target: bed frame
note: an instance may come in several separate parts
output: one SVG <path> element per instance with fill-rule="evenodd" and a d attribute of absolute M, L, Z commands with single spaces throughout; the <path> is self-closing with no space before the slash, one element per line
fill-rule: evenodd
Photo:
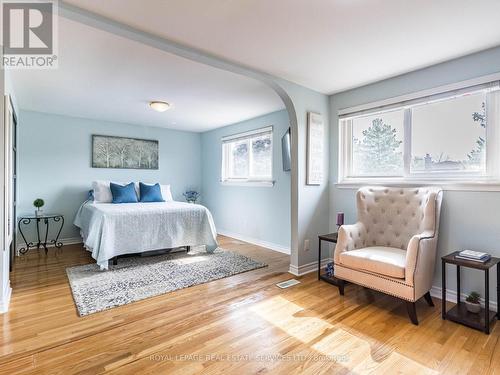
<path fill-rule="evenodd" d="M 118 263 L 118 258 L 122 258 L 135 256 L 144 254 L 144 252 L 139 252 L 141 253 L 134 253 L 119 255 L 114 257 L 109 260 L 109 262 L 112 262 L 112 265 L 117 265 Z M 162 249 L 158 250 L 151 250 L 151 252 L 154 251 L 162 251 L 165 253 L 169 253 L 174 249 Z M 191 250 L 191 246 L 184 246 L 186 253 L 190 251 Z M 180 248 L 175 248 L 178 249 Z"/>

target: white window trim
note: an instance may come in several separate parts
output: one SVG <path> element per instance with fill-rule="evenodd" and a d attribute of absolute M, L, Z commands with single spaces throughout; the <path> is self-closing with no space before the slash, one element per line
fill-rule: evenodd
<path fill-rule="evenodd" d="M 273 150 L 274 144 L 274 140 L 273 125 L 249 131 L 222 137 L 221 142 L 222 159 L 221 168 L 221 177 L 220 184 L 227 186 L 235 186 L 258 187 L 273 187 L 275 182 L 273 178 L 274 174 L 274 159 L 273 161 L 274 154 Z M 225 178 L 225 169 L 228 167 L 226 159 L 229 155 L 226 155 L 224 144 L 238 140 L 245 140 L 264 133 L 271 133 L 271 159 L 272 157 L 271 166 L 271 178 L 267 179 L 243 178 Z M 249 170 L 251 168 L 253 154 L 249 151 Z"/>
<path fill-rule="evenodd" d="M 446 180 L 426 180 L 422 179 L 409 181 L 405 179 L 379 179 L 375 180 L 351 179 L 336 183 L 335 186 L 341 189 L 357 189 L 363 186 L 369 185 L 374 186 L 401 187 L 402 186 L 407 187 L 438 186 L 447 191 L 471 191 L 482 192 L 482 191 L 489 192 L 487 191 L 495 192 L 500 191 L 500 180 L 492 180 L 488 182 L 475 182 L 459 180 L 454 181 Z"/>
<path fill-rule="evenodd" d="M 411 151 L 410 133 L 411 127 L 411 108 L 419 103 L 439 100 L 490 87 L 498 89 L 500 74 L 495 74 L 419 92 L 359 106 L 343 109 L 338 112 L 339 118 L 339 141 L 338 182 L 334 184 L 340 188 L 351 189 L 366 185 L 407 186 L 437 185 L 446 190 L 469 191 L 500 191 L 500 115 L 499 111 L 500 93 L 495 96 L 495 106 L 490 101 L 492 96 L 487 94 L 487 118 L 498 126 L 487 126 L 486 169 L 486 175 L 470 173 L 471 178 L 466 178 L 463 174 L 459 176 L 450 173 L 447 177 L 442 174 L 438 176 L 427 173 L 415 173 L 409 174 Z M 357 177 L 350 177 L 346 175 L 350 169 L 352 146 L 350 141 L 352 137 L 352 118 L 370 113 L 384 112 L 396 108 L 405 109 L 404 132 L 404 176 L 391 177 L 383 176 Z"/>
<path fill-rule="evenodd" d="M 227 186 L 235 186 L 256 187 L 273 187 L 275 182 L 275 181 L 271 180 L 265 181 L 260 181 L 244 180 L 240 181 L 232 180 L 220 180 L 221 184 Z"/>
<path fill-rule="evenodd" d="M 425 98 L 428 97 L 441 94 L 452 94 L 456 91 L 458 92 L 476 86 L 488 84 L 496 81 L 500 81 L 500 73 L 496 73 L 494 74 L 488 75 L 451 84 L 437 87 L 408 94 L 368 103 L 338 110 L 338 114 L 339 118 L 356 113 L 360 113 L 367 110 L 371 112 L 379 108 L 386 107 L 397 104 Z"/>
<path fill-rule="evenodd" d="M 239 139 L 246 139 L 258 134 L 270 132 L 273 132 L 273 126 L 268 126 L 266 127 L 265 127 L 248 131 L 234 134 L 222 137 L 221 140 L 224 143 L 231 141 L 233 141 Z"/>

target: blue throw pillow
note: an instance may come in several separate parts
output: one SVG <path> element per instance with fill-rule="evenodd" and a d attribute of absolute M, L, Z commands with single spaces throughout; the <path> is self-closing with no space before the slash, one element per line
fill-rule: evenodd
<path fill-rule="evenodd" d="M 124 186 L 114 183 L 110 183 L 110 187 L 113 199 L 111 203 L 137 203 L 138 201 L 134 183 L 132 182 Z"/>
<path fill-rule="evenodd" d="M 164 200 L 161 193 L 161 188 L 159 184 L 160 183 L 157 183 L 153 185 L 148 185 L 141 182 L 139 183 L 140 191 L 140 202 L 164 202 Z"/>

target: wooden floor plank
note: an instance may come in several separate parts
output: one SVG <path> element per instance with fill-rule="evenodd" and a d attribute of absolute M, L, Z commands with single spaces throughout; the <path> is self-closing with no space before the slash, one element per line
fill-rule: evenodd
<path fill-rule="evenodd" d="M 266 263 L 268 267 L 199 285 L 83 317 L 78 317 L 65 271 L 66 267 L 93 262 L 88 253 L 79 245 L 66 246 L 57 251 L 50 249 L 47 256 L 42 252 L 32 252 L 16 261 L 11 278 L 13 293 L 10 311 L 2 316 L 0 351 L 0 374 L 95 374 L 102 373 L 131 374 L 220 374 L 281 373 L 285 374 L 410 373 L 498 373 L 500 366 L 500 330 L 496 325 L 489 336 L 477 331 L 441 319 L 439 309 L 428 307 L 424 302 L 416 304 L 421 325 L 415 326 L 409 322 L 404 305 L 397 299 L 351 284 L 346 287 L 346 295 L 342 298 L 334 286 L 316 280 L 315 273 L 300 277 L 301 284 L 287 289 L 276 288 L 275 283 L 292 278 L 288 272 L 289 256 L 226 237 L 219 237 L 222 246 Z"/>

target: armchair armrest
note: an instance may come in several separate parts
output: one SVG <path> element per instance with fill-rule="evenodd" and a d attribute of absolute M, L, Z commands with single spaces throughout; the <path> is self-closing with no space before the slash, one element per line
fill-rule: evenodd
<path fill-rule="evenodd" d="M 363 243 L 363 238 L 366 232 L 364 224 L 360 222 L 358 222 L 352 225 L 342 225 L 339 229 L 337 242 L 334 253 L 334 263 L 339 263 L 340 258 L 340 254 L 345 251 L 353 250 L 357 248 L 361 248 Z"/>
<path fill-rule="evenodd" d="M 419 234 L 413 236 L 410 240 L 408 244 L 406 256 L 405 281 L 411 285 L 414 285 L 414 277 L 416 269 L 420 264 L 434 264 L 436 255 L 435 246 L 431 246 L 431 242 L 435 240 L 435 231 L 427 230 Z M 432 278 L 433 269 L 429 270 L 431 279 Z"/>

